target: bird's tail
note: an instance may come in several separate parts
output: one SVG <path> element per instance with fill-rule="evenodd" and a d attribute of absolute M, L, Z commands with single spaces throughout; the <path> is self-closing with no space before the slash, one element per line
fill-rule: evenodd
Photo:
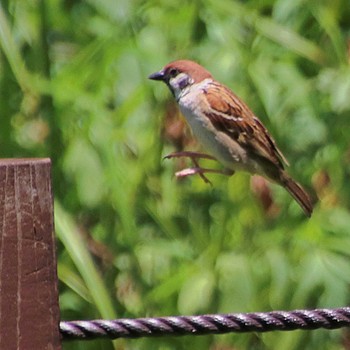
<path fill-rule="evenodd" d="M 284 171 L 283 174 L 281 183 L 285 188 L 297 202 L 303 210 L 306 215 L 306 216 L 311 217 L 312 211 L 313 213 L 313 208 L 310 197 L 309 196 L 305 190 L 287 174 Z"/>

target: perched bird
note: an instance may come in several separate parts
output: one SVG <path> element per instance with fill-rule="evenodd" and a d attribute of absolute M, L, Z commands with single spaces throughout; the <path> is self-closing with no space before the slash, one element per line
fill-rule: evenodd
<path fill-rule="evenodd" d="M 215 80 L 209 71 L 197 63 L 189 60 L 178 60 L 167 64 L 161 71 L 149 75 L 150 79 L 165 82 L 174 96 L 194 135 L 210 155 L 193 152 L 179 152 L 171 154 L 165 158 L 188 157 L 193 160 L 195 167 L 182 170 L 175 175 L 181 177 L 198 174 L 207 182 L 209 181 L 204 174 L 209 172 L 231 175 L 237 170 L 245 171 L 251 174 L 259 174 L 282 186 L 289 192 L 302 208 L 307 216 L 311 216 L 313 209 L 310 198 L 303 188 L 289 176 L 284 167 L 288 162 L 263 124 L 246 105 L 227 87 Z M 199 158 L 216 159 L 224 166 L 223 170 L 201 168 L 197 162 Z"/>

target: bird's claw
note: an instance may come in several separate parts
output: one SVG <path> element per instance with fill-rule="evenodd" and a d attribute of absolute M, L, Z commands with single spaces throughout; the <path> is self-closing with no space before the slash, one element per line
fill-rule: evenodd
<path fill-rule="evenodd" d="M 207 154 L 189 151 L 184 151 L 180 152 L 174 152 L 167 155 L 162 159 L 170 159 L 174 158 L 187 157 L 192 159 L 190 160 L 201 159 L 199 158 L 205 159 L 216 160 L 216 158 L 212 156 Z"/>
<path fill-rule="evenodd" d="M 175 175 L 177 178 L 181 178 L 193 175 L 199 174 L 199 175 L 203 180 L 204 182 L 209 184 L 212 185 L 211 181 L 204 175 L 207 169 L 205 169 L 198 167 L 193 167 L 191 168 L 187 168 L 182 170 L 175 173 Z"/>
<path fill-rule="evenodd" d="M 166 159 L 170 159 L 174 158 L 187 157 L 191 159 L 195 167 L 187 168 L 175 173 L 176 178 L 180 178 L 198 174 L 202 178 L 205 183 L 212 185 L 211 181 L 203 174 L 208 173 L 216 173 L 231 176 L 234 172 L 228 169 L 221 170 L 201 168 L 198 162 L 198 159 L 205 159 L 216 160 L 216 158 L 210 155 L 196 152 L 186 151 L 181 152 L 175 152 L 168 155 L 163 158 Z"/>

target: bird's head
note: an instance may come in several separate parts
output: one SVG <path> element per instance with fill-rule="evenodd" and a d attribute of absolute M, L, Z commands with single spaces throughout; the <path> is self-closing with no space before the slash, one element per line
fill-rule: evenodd
<path fill-rule="evenodd" d="M 155 80 L 162 81 L 166 83 L 173 94 L 177 99 L 187 92 L 188 88 L 192 85 L 199 83 L 208 78 L 212 78 L 212 76 L 207 70 L 197 63 L 189 60 L 178 60 L 172 62 L 168 64 L 161 70 L 150 75 L 149 79 Z"/>

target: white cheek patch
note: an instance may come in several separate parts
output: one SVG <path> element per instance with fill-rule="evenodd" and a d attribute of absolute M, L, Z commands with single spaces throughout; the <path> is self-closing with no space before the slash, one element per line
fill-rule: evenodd
<path fill-rule="evenodd" d="M 175 77 L 171 79 L 170 80 L 170 85 L 175 89 L 179 89 L 179 90 L 183 89 L 189 85 L 191 84 L 192 80 L 188 75 L 184 73 L 180 73 Z"/>
<path fill-rule="evenodd" d="M 178 77 L 177 81 L 178 85 L 179 88 L 182 89 L 189 85 L 190 81 L 190 78 L 186 75 L 184 74 L 180 74 Z"/>
<path fill-rule="evenodd" d="M 169 81 L 169 85 L 177 101 L 189 92 L 189 87 L 193 84 L 193 80 L 191 77 L 184 73 L 180 73 Z"/>

